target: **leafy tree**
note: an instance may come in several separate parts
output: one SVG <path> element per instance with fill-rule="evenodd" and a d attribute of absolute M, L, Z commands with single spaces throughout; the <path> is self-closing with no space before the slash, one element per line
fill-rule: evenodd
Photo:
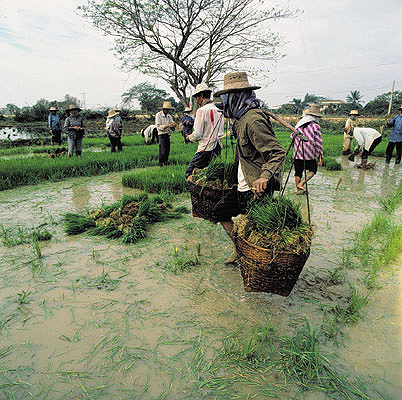
<path fill-rule="evenodd" d="M 14 114 L 15 112 L 19 107 L 16 106 L 16 105 L 9 103 L 7 105 L 6 103 L 5 110 L 7 114 Z"/>
<path fill-rule="evenodd" d="M 115 38 L 115 51 L 124 68 L 131 70 L 135 69 L 145 74 L 158 77 L 166 81 L 181 102 L 186 105 L 186 90 L 189 85 L 194 87 L 202 81 L 213 84 L 220 74 L 233 69 L 250 71 L 250 60 L 260 60 L 260 70 L 267 70 L 266 62 L 280 58 L 278 50 L 282 42 L 278 34 L 273 32 L 268 25 L 271 21 L 290 17 L 295 15 L 298 11 L 292 11 L 287 8 L 273 7 L 259 0 L 87 0 L 87 4 L 79 7 L 79 11 L 84 18 L 90 20 L 93 25 L 105 34 Z"/>
<path fill-rule="evenodd" d="M 374 115 L 383 115 L 387 114 L 390 100 L 391 92 L 387 92 L 377 96 L 366 104 L 363 109 L 364 113 Z M 402 91 L 394 91 L 393 96 L 393 101 L 392 105 L 391 114 L 398 113 L 398 109 L 402 103 Z"/>
<path fill-rule="evenodd" d="M 360 100 L 361 100 L 363 96 L 360 93 L 360 91 L 356 90 L 355 91 L 351 91 L 347 98 L 346 97 L 347 103 L 351 104 L 354 108 L 358 108 L 362 107 L 362 104 Z"/>
<path fill-rule="evenodd" d="M 143 111 L 151 113 L 154 113 L 158 111 L 164 100 L 167 100 L 168 94 L 165 90 L 156 88 L 155 85 L 145 82 L 146 83 L 141 83 L 132 87 L 122 95 L 123 104 L 128 105 L 132 104 L 133 101 L 136 100 L 140 103 L 141 109 Z M 172 101 L 176 103 L 172 97 L 167 101 Z"/>
<path fill-rule="evenodd" d="M 294 112 L 298 114 L 302 112 L 304 108 L 304 107 L 303 103 L 301 99 L 294 98 L 293 101 L 294 106 L 295 108 Z"/>

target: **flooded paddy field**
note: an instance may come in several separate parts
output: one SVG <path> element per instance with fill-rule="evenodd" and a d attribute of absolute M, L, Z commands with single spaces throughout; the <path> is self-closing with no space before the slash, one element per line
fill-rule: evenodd
<path fill-rule="evenodd" d="M 54 235 L 50 241 L 23 244 L 11 247 L 0 244 L 1 291 L 0 326 L 0 399 L 244 399 L 249 398 L 308 399 L 349 398 L 343 395 L 329 395 L 310 388 L 303 392 L 279 370 L 266 368 L 248 375 L 239 367 L 225 361 L 232 338 L 260 326 L 269 326 L 282 335 L 294 335 L 307 322 L 311 328 L 323 326 L 323 309 L 328 309 L 350 295 L 350 281 L 359 282 L 359 272 L 351 269 L 347 279 L 339 277 L 344 251 L 354 239 L 354 232 L 360 230 L 380 208 L 379 198 L 395 191 L 402 178 L 402 167 L 388 166 L 379 158 L 375 170 L 360 171 L 343 158 L 343 171 L 319 172 L 309 185 L 312 221 L 316 228 L 311 254 L 291 295 L 286 298 L 268 293 L 245 293 L 239 269 L 222 263 L 233 252 L 233 246 L 221 227 L 188 215 L 180 219 L 156 223 L 150 228 L 148 238 L 132 245 L 125 245 L 113 240 L 85 235 L 68 236 L 64 233 L 61 219 L 64 212 L 80 212 L 119 200 L 124 195 L 138 192 L 121 186 L 121 172 L 95 177 L 75 178 L 0 192 L 0 223 L 6 228 L 18 225 L 29 228 L 43 224 Z M 328 334 L 321 343 L 332 364 L 367 394 L 350 398 L 400 399 L 402 391 L 402 325 L 401 308 L 402 278 L 399 257 L 379 278 L 380 288 L 375 289 L 361 319 L 345 327 L 344 334 L 334 342 Z M 187 271 L 172 274 L 169 264 L 191 259 L 195 265 Z M 174 204 L 192 207 L 187 194 L 174 197 Z M 295 196 L 306 214 L 306 196 Z M 293 179 L 291 175 L 288 194 L 292 197 Z M 395 212 L 395 219 L 401 219 L 400 206 Z"/>

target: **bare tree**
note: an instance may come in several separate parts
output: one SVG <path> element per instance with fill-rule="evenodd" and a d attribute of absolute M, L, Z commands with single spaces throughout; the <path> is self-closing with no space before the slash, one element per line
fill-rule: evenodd
<path fill-rule="evenodd" d="M 265 62 L 275 60 L 282 56 L 277 52 L 282 42 L 279 35 L 271 31 L 268 23 L 274 20 L 291 17 L 297 12 L 286 8 L 273 7 L 267 6 L 267 1 L 257 0 L 88 0 L 86 5 L 79 7 L 80 14 L 105 34 L 115 38 L 115 51 L 125 69 L 130 70 L 136 69 L 145 74 L 158 77 L 166 81 L 182 103 L 186 105 L 186 90 L 189 85 L 195 86 L 202 81 L 213 84 L 221 73 L 237 68 L 250 71 L 250 60 L 261 60 L 257 69 L 267 69 Z"/>

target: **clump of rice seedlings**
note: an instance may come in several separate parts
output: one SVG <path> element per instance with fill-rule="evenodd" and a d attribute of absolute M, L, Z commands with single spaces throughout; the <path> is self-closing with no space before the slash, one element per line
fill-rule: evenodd
<path fill-rule="evenodd" d="M 390 214 L 395 211 L 395 210 L 402 202 L 402 183 L 400 183 L 395 193 L 391 194 L 388 196 L 384 198 L 380 198 L 379 201 L 384 211 L 388 214 Z"/>
<path fill-rule="evenodd" d="M 164 269 L 169 271 L 175 274 L 188 270 L 195 266 L 199 265 L 200 263 L 199 259 L 197 255 L 193 255 L 188 253 L 188 248 L 184 247 L 180 249 L 178 247 L 174 247 L 172 251 L 172 256 L 170 261 L 164 265 Z"/>
<path fill-rule="evenodd" d="M 81 278 L 81 281 L 84 286 L 88 288 L 96 288 L 100 290 L 102 289 L 110 291 L 117 289 L 120 282 L 120 280 L 118 279 L 112 279 L 108 271 L 103 270 L 100 276 L 93 278 L 85 277 Z"/>
<path fill-rule="evenodd" d="M 131 196 L 125 196 L 118 202 L 111 205 L 106 205 L 99 209 L 93 211 L 87 216 L 82 216 L 78 214 L 67 213 L 64 217 L 65 223 L 65 230 L 67 234 L 77 234 L 86 231 L 91 235 L 101 235 L 111 239 L 119 239 L 124 243 L 134 243 L 146 237 L 147 229 L 150 224 L 172 218 L 180 218 L 183 212 L 188 212 L 186 208 L 174 208 L 160 196 L 156 196 L 149 198 L 147 194 L 141 193 L 142 194 Z"/>
<path fill-rule="evenodd" d="M 69 235 L 76 235 L 86 231 L 91 227 L 95 227 L 96 225 L 93 219 L 89 217 L 83 216 L 79 214 L 73 213 L 66 213 L 64 216 L 64 226 L 65 232 Z"/>
<path fill-rule="evenodd" d="M 40 225 L 31 229 L 20 226 L 15 227 L 11 228 L 7 228 L 3 225 L 0 225 L 0 234 L 2 241 L 5 246 L 11 247 L 32 242 L 33 241 L 46 241 L 52 239 L 52 234 L 48 230 L 44 228 L 44 224 Z"/>
<path fill-rule="evenodd" d="M 277 250 L 291 250 L 297 253 L 305 252 L 311 246 L 312 232 L 311 227 L 303 221 L 299 205 L 292 200 L 283 196 L 276 198 L 266 196 L 262 198 L 250 201 L 248 214 L 237 219 L 235 223 L 235 233 L 245 238 L 250 242 L 266 248 L 273 248 Z"/>
<path fill-rule="evenodd" d="M 342 170 L 342 167 L 340 163 L 334 158 L 330 157 L 326 157 L 323 161 L 323 166 L 329 171 L 333 171 Z"/>
<path fill-rule="evenodd" d="M 366 306 L 369 300 L 368 295 L 365 296 L 361 295 L 355 287 L 351 287 L 351 295 L 347 299 L 346 304 L 341 304 L 339 303 L 327 311 L 333 315 L 337 323 L 347 324 L 357 322 L 361 318 L 361 314 L 362 308 Z"/>
<path fill-rule="evenodd" d="M 199 169 L 195 168 L 192 174 L 188 179 L 195 184 L 204 186 L 212 187 L 216 189 L 229 188 L 233 185 L 232 179 L 233 171 L 233 162 L 224 161 L 220 158 L 216 157 L 217 158 L 213 158 L 209 165 L 203 169 Z"/>

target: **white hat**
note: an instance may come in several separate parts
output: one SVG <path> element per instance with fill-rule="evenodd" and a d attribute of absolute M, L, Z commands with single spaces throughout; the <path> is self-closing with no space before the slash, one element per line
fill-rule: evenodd
<path fill-rule="evenodd" d="M 195 97 L 198 94 L 202 92 L 212 92 L 212 89 L 208 87 L 208 86 L 204 81 L 196 86 L 194 94 L 191 96 Z"/>

